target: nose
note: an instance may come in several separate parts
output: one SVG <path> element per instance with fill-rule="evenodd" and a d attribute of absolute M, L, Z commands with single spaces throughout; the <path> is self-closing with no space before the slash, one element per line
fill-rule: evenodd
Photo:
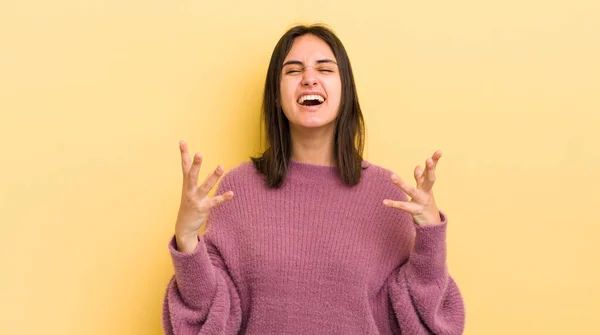
<path fill-rule="evenodd" d="M 302 83 L 303 86 L 311 87 L 316 85 L 317 83 L 317 77 L 315 71 L 312 67 L 306 67 L 303 72 Z"/>

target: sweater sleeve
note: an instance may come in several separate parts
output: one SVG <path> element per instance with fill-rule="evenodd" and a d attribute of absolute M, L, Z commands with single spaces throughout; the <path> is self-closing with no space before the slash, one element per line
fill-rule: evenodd
<path fill-rule="evenodd" d="M 163 302 L 163 314 L 162 321 L 165 334 L 170 335 L 209 334 L 237 334 L 241 324 L 241 309 L 239 296 L 237 290 L 217 249 L 206 236 L 198 236 L 199 243 L 194 253 L 183 253 L 177 250 L 174 236 L 170 241 L 168 247 L 174 267 L 175 273 L 168 285 Z M 210 225 L 220 220 L 220 215 L 215 215 L 211 212 Z"/>
<path fill-rule="evenodd" d="M 448 273 L 446 263 L 446 237 L 447 219 L 442 212 L 442 224 L 435 226 L 417 226 L 414 247 L 408 261 L 393 272 L 388 282 L 391 303 L 402 334 L 419 335 L 423 334 L 448 335 L 462 334 L 464 329 L 465 317 L 464 303 L 457 285 Z"/>

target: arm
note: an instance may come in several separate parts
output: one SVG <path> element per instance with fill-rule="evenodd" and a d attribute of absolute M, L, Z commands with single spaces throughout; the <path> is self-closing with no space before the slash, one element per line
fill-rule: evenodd
<path fill-rule="evenodd" d="M 410 256 L 409 261 L 393 272 L 388 281 L 390 298 L 393 310 L 403 334 L 426 334 L 447 335 L 462 334 L 464 330 L 465 316 L 464 303 L 457 285 L 448 273 L 446 263 L 446 233 L 447 221 L 442 213 L 442 221 L 441 225 L 425 226 L 417 226 L 414 248 Z"/>
<path fill-rule="evenodd" d="M 409 184 L 394 174 L 391 178 L 393 183 L 406 194 L 411 197 L 409 202 L 403 194 L 397 195 L 401 200 L 394 201 L 387 199 L 383 201 L 386 206 L 396 208 L 411 214 L 416 229 L 415 242 L 407 263 L 397 269 L 389 281 L 389 293 L 393 309 L 403 334 L 426 334 L 447 335 L 462 334 L 464 328 L 465 314 L 463 301 L 457 286 L 448 273 L 446 263 L 446 236 L 447 220 L 444 214 L 437 207 L 432 188 L 435 181 L 435 168 L 442 154 L 438 149 L 425 163 L 425 170 L 418 166 L 414 169 L 414 176 L 417 183 L 416 187 Z"/>
<path fill-rule="evenodd" d="M 239 297 L 236 289 L 230 277 L 222 266 L 223 262 L 216 253 L 209 253 L 204 236 L 199 236 L 197 248 L 191 253 L 184 253 L 177 250 L 174 237 L 169 244 L 169 248 L 175 269 L 175 274 L 168 285 L 163 304 L 163 327 L 166 334 L 237 334 L 241 323 L 241 311 Z"/>
<path fill-rule="evenodd" d="M 206 179 L 202 184 L 198 186 L 198 176 L 202 158 L 201 154 L 195 154 L 192 161 L 189 156 L 186 143 L 181 140 L 180 145 L 183 182 L 181 203 L 175 227 L 175 235 L 168 246 L 173 262 L 175 273 L 168 286 L 163 303 L 163 328 L 167 335 L 184 334 L 237 334 L 241 323 L 241 310 L 239 298 L 236 289 L 217 248 L 213 246 L 209 237 L 200 235 L 201 225 L 207 220 L 219 230 L 220 225 L 232 222 L 232 211 L 225 206 L 233 196 L 232 191 L 224 192 L 228 187 L 227 177 L 222 179 L 215 196 L 209 199 L 208 194 L 223 173 L 223 168 L 219 165 Z"/>

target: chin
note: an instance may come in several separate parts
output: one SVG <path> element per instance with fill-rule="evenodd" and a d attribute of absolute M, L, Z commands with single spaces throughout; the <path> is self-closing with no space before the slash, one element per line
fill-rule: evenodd
<path fill-rule="evenodd" d="M 316 120 L 312 119 L 314 120 L 298 120 L 301 121 L 296 123 L 296 126 L 303 128 L 314 129 L 322 128 L 335 125 L 334 124 L 334 120 L 328 121 L 320 120 Z"/>
<path fill-rule="evenodd" d="M 335 122 L 336 118 L 336 113 L 333 111 L 324 109 L 308 111 L 305 109 L 298 109 L 293 112 L 288 119 L 290 120 L 292 125 L 299 128 L 310 129 L 315 129 L 324 128 L 329 126 L 334 127 Z"/>

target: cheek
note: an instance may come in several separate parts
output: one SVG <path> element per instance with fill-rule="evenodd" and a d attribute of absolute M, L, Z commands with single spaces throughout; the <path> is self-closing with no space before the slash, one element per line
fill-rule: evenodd
<path fill-rule="evenodd" d="M 295 86 L 288 80 L 282 80 L 280 83 L 280 93 L 282 101 L 282 104 L 290 104 L 290 101 L 294 99 L 295 93 Z"/>
<path fill-rule="evenodd" d="M 282 80 L 280 83 L 280 104 L 284 114 L 288 119 L 293 119 L 291 114 L 294 109 L 294 105 L 295 87 L 288 81 Z"/>
<path fill-rule="evenodd" d="M 341 82 L 339 79 L 333 81 L 329 83 L 329 88 L 328 93 L 333 102 L 337 103 L 338 105 L 341 101 L 342 90 L 341 86 Z"/>

